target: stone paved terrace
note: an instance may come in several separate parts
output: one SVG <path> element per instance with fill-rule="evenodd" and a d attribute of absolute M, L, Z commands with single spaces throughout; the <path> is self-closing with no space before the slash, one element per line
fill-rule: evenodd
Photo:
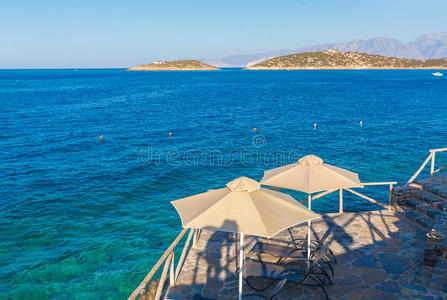
<path fill-rule="evenodd" d="M 438 175 L 418 180 L 415 180 L 416 183 L 421 184 L 424 188 L 424 189 L 442 197 L 447 199 L 447 174 L 440 174 Z"/>
<path fill-rule="evenodd" d="M 337 256 L 338 264 L 335 269 L 334 284 L 327 288 L 330 299 L 446 299 L 447 291 L 447 266 L 430 267 L 422 265 L 426 230 L 389 210 L 358 213 L 330 214 L 325 215 L 318 221 L 313 222 L 313 234 L 321 237 L 330 226 L 334 232 L 330 239 L 330 246 Z M 196 293 L 212 299 L 236 299 L 238 281 L 235 273 L 238 261 L 236 257 L 238 240 L 235 244 L 235 235 L 218 232 L 205 232 L 201 234 L 199 242 L 195 248 L 191 248 L 175 286 L 167 289 L 164 298 L 177 300 L 192 299 Z M 318 288 L 297 286 L 288 282 L 277 299 L 323 299 L 322 294 Z M 305 223 L 291 229 L 295 238 L 305 238 L 308 230 Z M 271 239 L 271 243 L 282 243 L 290 241 L 290 234 L 286 231 Z M 247 236 L 245 251 L 249 251 L 257 238 Z M 249 287 L 244 283 L 244 293 L 250 292 Z"/>
<path fill-rule="evenodd" d="M 429 232 L 436 232 L 436 234 L 447 236 L 447 174 L 438 175 L 423 179 L 417 180 L 413 183 L 402 186 L 396 187 L 393 190 L 392 205 L 393 209 L 401 215 L 422 226 Z M 447 239 L 437 241 L 427 238 L 426 242 L 424 263 L 431 266 L 443 264 L 447 259 Z"/>

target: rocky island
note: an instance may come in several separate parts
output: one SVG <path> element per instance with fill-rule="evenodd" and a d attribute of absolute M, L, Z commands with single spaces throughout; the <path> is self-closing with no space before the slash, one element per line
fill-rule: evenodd
<path fill-rule="evenodd" d="M 335 50 L 329 50 L 317 52 L 308 52 L 276 57 L 267 60 L 244 69 L 249 70 L 288 70 L 311 69 L 447 69 L 447 59 L 407 59 L 353 52 L 343 52 Z"/>
<path fill-rule="evenodd" d="M 210 70 L 220 70 L 220 69 L 202 62 L 195 60 L 178 60 L 176 61 L 164 62 L 160 61 L 154 62 L 150 64 L 145 64 L 133 67 L 128 69 L 128 71 L 187 71 Z"/>

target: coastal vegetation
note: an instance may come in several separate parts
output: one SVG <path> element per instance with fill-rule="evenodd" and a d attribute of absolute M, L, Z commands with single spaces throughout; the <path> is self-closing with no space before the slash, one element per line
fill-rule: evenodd
<path fill-rule="evenodd" d="M 343 52 L 335 50 L 327 50 L 316 52 L 308 52 L 275 57 L 246 68 L 248 70 L 280 70 L 284 69 L 288 70 L 299 69 L 447 69 L 447 59 L 407 59 L 353 52 Z"/>
<path fill-rule="evenodd" d="M 219 70 L 219 68 L 210 65 L 196 60 L 179 60 L 166 62 L 159 61 L 148 64 L 139 65 L 128 69 L 128 71 L 186 71 L 209 70 Z"/>

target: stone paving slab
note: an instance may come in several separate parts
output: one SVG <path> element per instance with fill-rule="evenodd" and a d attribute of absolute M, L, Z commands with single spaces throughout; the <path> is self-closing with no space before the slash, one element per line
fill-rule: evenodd
<path fill-rule="evenodd" d="M 330 246 L 337 256 L 338 262 L 332 284 L 327 289 L 330 299 L 443 299 L 447 293 L 447 264 L 434 268 L 423 265 L 425 238 L 425 231 L 407 220 L 387 210 L 370 212 L 356 213 L 332 214 L 323 215 L 321 219 L 312 223 L 313 235 L 321 237 L 329 227 L 334 232 L 330 238 Z M 198 295 L 212 299 L 236 299 L 238 284 L 236 272 L 237 266 L 238 240 L 234 234 L 204 231 L 196 247 L 191 249 L 174 287 L 168 287 L 164 298 L 177 300 L 192 299 Z M 277 299 L 323 299 L 323 295 L 317 288 L 298 286 L 288 282 Z M 287 230 L 270 239 L 270 242 L 283 244 L 291 241 L 291 236 Z M 307 232 L 306 223 L 292 228 L 292 235 L 296 238 L 305 239 Z M 257 237 L 247 237 L 244 252 L 248 252 L 257 240 L 265 240 Z M 253 291 L 244 283 L 244 294 Z"/>
<path fill-rule="evenodd" d="M 431 177 L 425 178 L 419 180 L 415 180 L 415 182 L 423 186 L 425 190 L 429 191 L 436 195 L 438 195 L 446 199 L 447 197 L 447 174 L 438 174 L 436 175 Z"/>
<path fill-rule="evenodd" d="M 392 204 L 394 209 L 411 220 L 427 228 L 427 232 L 432 231 L 447 236 L 447 174 L 437 174 L 437 175 L 415 181 L 418 186 L 407 185 L 396 187 L 393 191 L 393 199 Z M 447 239 L 436 241 L 426 238 L 425 255 L 425 264 L 432 266 L 436 266 L 436 264 L 443 264 L 443 261 L 447 260 Z"/>

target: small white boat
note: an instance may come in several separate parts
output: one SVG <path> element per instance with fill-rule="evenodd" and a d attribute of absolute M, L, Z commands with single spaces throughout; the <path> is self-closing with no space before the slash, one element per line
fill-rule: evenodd
<path fill-rule="evenodd" d="M 437 77 L 443 76 L 443 73 L 439 72 L 432 73 L 433 76 L 439 76 Z"/>

